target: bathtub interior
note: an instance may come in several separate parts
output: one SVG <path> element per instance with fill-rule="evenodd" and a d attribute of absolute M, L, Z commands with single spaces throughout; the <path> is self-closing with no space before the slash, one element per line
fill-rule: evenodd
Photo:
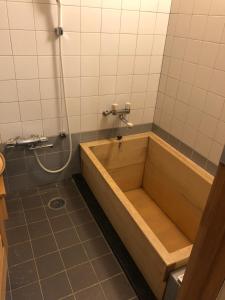
<path fill-rule="evenodd" d="M 194 164 L 177 151 L 157 137 L 149 135 L 149 136 L 128 139 L 121 142 L 115 140 L 109 143 L 91 147 L 91 149 L 94 154 L 124 193 L 129 201 L 142 217 L 168 252 L 171 253 L 186 247 L 192 245 L 196 236 L 201 217 L 211 186 L 210 182 L 211 180 L 210 175 Z"/>

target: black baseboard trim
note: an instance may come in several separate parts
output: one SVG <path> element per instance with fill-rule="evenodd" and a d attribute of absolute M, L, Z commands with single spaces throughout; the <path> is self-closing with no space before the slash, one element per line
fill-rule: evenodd
<path fill-rule="evenodd" d="M 149 287 L 144 278 L 119 237 L 100 206 L 85 180 L 81 174 L 74 174 L 73 178 L 80 192 L 87 204 L 95 219 L 102 231 L 113 252 L 117 258 L 122 268 L 131 284 L 137 295 L 140 300 L 156 300 L 155 296 Z"/>

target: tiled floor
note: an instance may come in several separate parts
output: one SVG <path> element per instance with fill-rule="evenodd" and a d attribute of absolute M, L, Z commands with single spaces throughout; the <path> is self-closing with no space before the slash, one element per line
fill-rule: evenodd
<path fill-rule="evenodd" d="M 7 300 L 54 300 L 58 299 L 73 300 L 120 300 L 137 299 L 136 295 L 92 216 L 78 190 L 72 181 L 40 187 L 34 190 L 8 196 L 7 201 L 9 219 L 6 224 L 9 247 L 9 275 L 7 287 Z M 47 204 L 49 200 L 57 196 L 62 196 L 67 202 L 67 207 L 58 211 L 50 210 Z"/>

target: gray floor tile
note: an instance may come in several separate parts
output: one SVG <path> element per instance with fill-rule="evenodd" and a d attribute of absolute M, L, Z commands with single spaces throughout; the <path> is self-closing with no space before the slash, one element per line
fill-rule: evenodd
<path fill-rule="evenodd" d="M 56 300 L 60 298 L 64 297 L 71 294 L 73 292 L 72 291 L 65 272 L 63 272 L 61 273 L 56 275 L 52 277 L 42 280 L 41 279 L 41 284 L 43 295 L 44 295 L 44 299 L 49 300 Z"/>
<path fill-rule="evenodd" d="M 105 298 L 101 288 L 100 285 L 95 285 L 97 286 L 91 287 L 75 294 L 76 298 L 76 300 L 105 300 Z"/>
<path fill-rule="evenodd" d="M 134 296 L 135 296 L 135 294 L 129 283 L 125 277 L 124 275 L 119 275 L 117 276 L 112 278 L 108 280 L 103 282 L 102 285 L 103 288 L 106 296 L 108 300 L 127 300 Z"/>
<path fill-rule="evenodd" d="M 92 264 L 94 268 L 99 280 L 104 280 L 117 274 L 121 272 L 122 272 L 121 268 L 119 264 L 112 253 L 108 255 L 95 259 L 96 260 L 92 261 Z"/>
<path fill-rule="evenodd" d="M 42 220 L 45 219 L 46 219 L 46 215 L 45 211 L 43 207 L 40 207 L 38 208 L 27 210 L 25 212 L 26 219 L 27 223 L 37 222 Z"/>
<path fill-rule="evenodd" d="M 12 296 L 13 300 L 43 300 L 40 287 L 38 283 L 34 283 L 28 286 L 17 289 L 13 291 L 12 292 Z"/>
<path fill-rule="evenodd" d="M 101 256 L 110 252 L 111 251 L 103 237 L 100 237 L 83 243 L 86 250 L 89 258 L 91 259 L 95 258 L 99 256 Z"/>
<path fill-rule="evenodd" d="M 93 219 L 89 211 L 87 210 L 89 209 L 83 208 L 85 209 L 81 209 L 73 212 L 68 215 L 71 217 L 71 218 L 74 225 L 78 226 L 89 222 L 93 220 Z"/>
<path fill-rule="evenodd" d="M 55 237 L 59 248 L 64 248 L 74 245 L 72 244 L 77 244 L 79 241 L 79 239 L 76 232 L 74 228 L 71 228 L 58 232 L 55 233 Z"/>
<path fill-rule="evenodd" d="M 33 254 L 30 241 L 27 241 L 27 242 L 13 246 L 9 247 L 8 252 L 8 261 L 9 267 L 24 262 L 33 258 Z"/>
<path fill-rule="evenodd" d="M 85 203 L 82 197 L 80 196 L 75 196 L 71 198 L 66 198 L 66 207 L 67 211 L 72 212 L 70 211 L 78 210 L 84 208 L 85 208 Z"/>
<path fill-rule="evenodd" d="M 22 202 L 20 198 L 16 198 L 16 199 L 10 201 L 6 201 L 8 213 L 11 213 L 21 211 L 23 210 Z"/>
<path fill-rule="evenodd" d="M 22 263 L 9 269 L 10 278 L 11 286 L 12 289 L 15 289 L 34 282 L 38 280 L 38 278 L 34 261 L 30 261 L 28 262 Z"/>
<path fill-rule="evenodd" d="M 55 252 L 41 257 L 36 259 L 36 261 L 38 272 L 40 278 L 43 279 L 47 277 L 51 276 L 64 270 L 64 268 L 63 263 L 59 254 L 59 252 Z"/>
<path fill-rule="evenodd" d="M 86 260 L 87 262 L 87 257 L 81 245 L 75 245 L 68 248 L 61 250 L 61 252 L 62 258 L 67 269 L 77 265 L 85 262 Z"/>
<path fill-rule="evenodd" d="M 56 217 L 51 219 L 50 221 L 52 229 L 55 232 L 59 231 L 72 227 L 73 225 L 70 218 L 66 215 L 61 215 L 63 216 Z"/>
<path fill-rule="evenodd" d="M 32 241 L 32 245 L 34 253 L 34 256 L 37 257 L 48 254 L 49 253 L 53 252 L 57 250 L 57 246 L 54 238 L 53 235 L 49 235 L 47 236 L 33 240 Z"/>
<path fill-rule="evenodd" d="M 25 210 L 30 209 L 36 208 L 42 206 L 42 201 L 40 196 L 38 195 L 32 195 L 34 196 L 30 196 L 28 197 L 22 198 L 22 203 L 23 207 Z"/>
<path fill-rule="evenodd" d="M 26 222 L 25 218 L 24 213 L 23 211 L 18 211 L 20 212 L 10 213 L 8 216 L 8 220 L 5 221 L 6 230 L 7 229 L 9 229 L 14 227 L 21 226 L 26 224 Z"/>
<path fill-rule="evenodd" d="M 91 222 L 86 224 L 78 226 L 77 229 L 78 234 L 82 242 L 83 241 L 84 241 L 95 238 L 96 237 L 101 235 L 101 232 L 98 226 L 95 222 Z"/>
<path fill-rule="evenodd" d="M 28 240 L 29 238 L 27 227 L 28 226 L 21 226 L 13 229 L 7 230 L 7 238 L 9 246 L 19 243 L 22 243 Z"/>
<path fill-rule="evenodd" d="M 49 234 L 52 232 L 48 221 L 46 220 L 42 220 L 44 221 L 35 222 L 37 223 L 28 224 L 28 228 L 31 239 L 35 239 Z"/>
<path fill-rule="evenodd" d="M 69 278 L 71 284 L 74 291 L 75 292 L 88 287 L 98 282 L 95 274 L 89 262 L 84 264 L 80 265 L 73 268 L 67 271 Z"/>

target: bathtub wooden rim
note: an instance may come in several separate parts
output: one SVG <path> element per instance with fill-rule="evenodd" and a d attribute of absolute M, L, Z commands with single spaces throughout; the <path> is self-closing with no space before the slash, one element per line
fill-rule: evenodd
<path fill-rule="evenodd" d="M 99 172 L 101 176 L 107 183 L 113 193 L 123 205 L 129 214 L 140 229 L 148 241 L 153 247 L 160 257 L 163 260 L 167 267 L 174 266 L 178 267 L 183 265 L 188 259 L 190 255 L 192 249 L 192 245 L 183 248 L 173 252 L 168 252 L 167 250 L 147 224 L 140 214 L 137 211 L 130 202 L 129 200 L 110 175 L 92 151 L 91 148 L 97 146 L 111 144 L 112 142 L 117 143 L 121 142 L 114 139 L 103 139 L 105 140 L 100 140 L 83 143 L 79 144 L 85 154 L 87 155 Z M 150 138 L 154 140 L 173 155 L 174 155 L 188 167 L 190 168 L 200 176 L 204 178 L 209 184 L 212 184 L 214 177 L 207 172 L 185 156 L 177 150 L 164 141 L 162 139 L 152 132 L 147 132 L 149 133 L 137 134 L 123 137 L 123 141 L 145 138 Z"/>

